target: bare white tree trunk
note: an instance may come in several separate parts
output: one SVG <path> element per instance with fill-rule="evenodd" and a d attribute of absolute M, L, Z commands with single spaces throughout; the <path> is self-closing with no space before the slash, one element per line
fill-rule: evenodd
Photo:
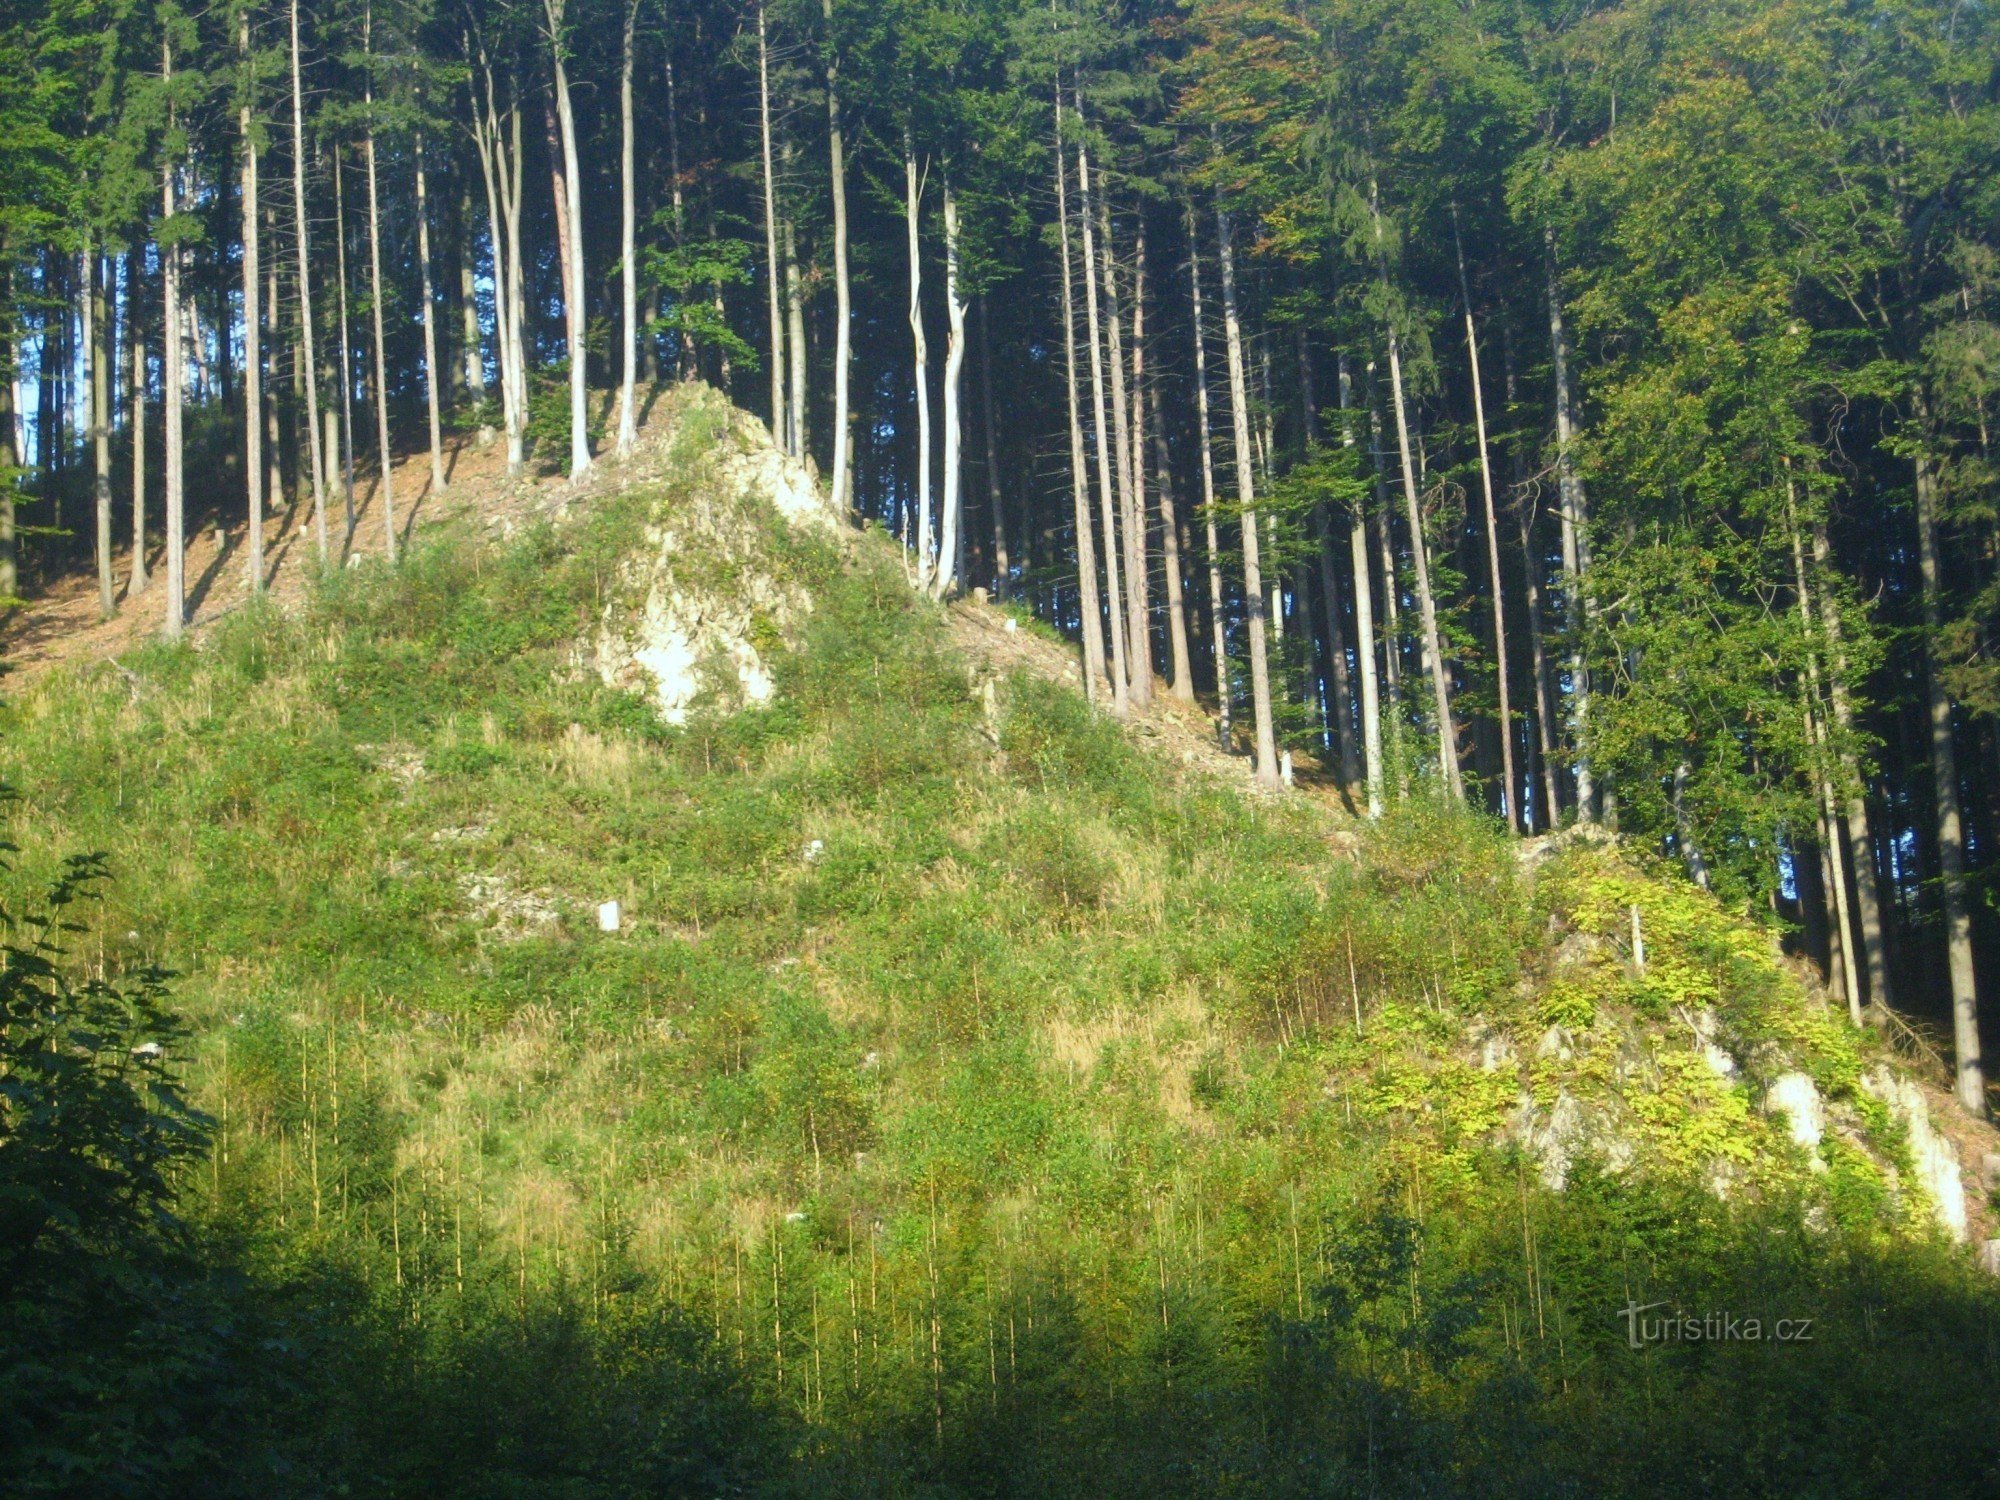
<path fill-rule="evenodd" d="M 1960 1106 L 1975 1117 L 1984 1118 L 1986 1107 L 1969 908 L 1965 887 L 1963 822 L 1958 784 L 1951 703 L 1941 678 L 1939 655 L 1942 624 L 1942 591 L 1935 478 L 1927 455 L 1919 454 L 1915 460 L 1919 557 L 1926 644 L 1926 696 L 1937 821 L 1937 839 L 1953 1012 L 1957 1096 Z"/>
<path fill-rule="evenodd" d="M 432 493 L 440 492 L 447 486 L 442 452 L 440 392 L 441 381 L 435 313 L 435 299 L 428 219 L 427 175 L 423 133 L 420 129 L 414 136 L 414 155 L 420 285 L 425 356 L 425 380 Z"/>
<path fill-rule="evenodd" d="M 147 354 L 143 324 L 136 311 L 142 258 L 138 250 L 128 251 L 126 302 L 131 359 L 129 388 L 133 511 L 132 553 L 127 590 L 128 601 L 137 598 L 148 587 L 146 521 L 147 497 Z M 5 580 L 0 592 L 11 596 L 14 586 L 12 580 Z M 11 422 L 6 438 L 12 440 Z M 12 567 L 11 554 L 5 564 Z"/>
<path fill-rule="evenodd" d="M 95 535 L 94 552 L 98 575 L 100 615 L 108 620 L 115 611 L 115 582 L 112 558 L 112 498 L 110 438 L 111 414 L 110 391 L 110 332 L 104 288 L 108 264 L 96 253 L 87 234 L 82 254 L 82 344 L 88 363 L 89 414 L 86 428 L 92 449 Z M 262 472 L 260 463 L 252 474 Z"/>
<path fill-rule="evenodd" d="M 1571 718 L 1574 743 L 1577 813 L 1579 822 L 1595 822 L 1599 815 L 1599 799 L 1587 751 L 1590 680 L 1583 644 L 1586 610 L 1584 575 L 1589 567 L 1586 500 L 1574 459 L 1574 421 L 1568 366 L 1568 352 L 1559 287 L 1556 274 L 1552 234 L 1545 232 L 1545 254 L 1556 411 L 1558 491 L 1564 585 L 1565 623 L 1571 637 Z"/>
<path fill-rule="evenodd" d="M 1087 151 L 1080 141 L 1077 153 L 1080 195 L 1079 216 L 1082 234 L 1082 280 L 1085 288 L 1086 326 L 1089 344 L 1098 486 L 1104 536 L 1105 566 L 1109 610 L 1113 713 L 1123 716 L 1130 703 L 1126 623 L 1121 612 L 1123 595 L 1111 460 L 1113 438 L 1107 418 L 1102 336 L 1096 276 L 1097 265 Z"/>
<path fill-rule="evenodd" d="M 912 338 L 913 379 L 917 426 L 917 457 L 913 492 L 916 511 L 916 575 L 919 588 L 929 589 L 935 564 L 930 484 L 932 440 L 928 382 L 928 352 L 921 306 L 920 205 L 922 190 L 912 137 L 906 128 L 903 141 L 906 187 L 905 208 L 909 293 L 907 315 Z"/>
<path fill-rule="evenodd" d="M 620 85 L 621 260 L 621 379 L 615 452 L 621 457 L 630 455 L 636 443 L 636 400 L 638 333 L 635 154 L 633 84 L 637 0 L 627 0 L 622 37 Z M 763 10 L 759 6 L 760 68 L 762 64 Z M 769 176 L 768 126 L 766 130 L 766 171 Z"/>
<path fill-rule="evenodd" d="M 1491 608 L 1504 791 L 1503 808 L 1509 827 L 1518 833 L 1527 831 L 1521 815 L 1520 788 L 1516 778 L 1500 545 L 1487 436 L 1477 334 L 1462 246 L 1458 238 L 1454 210 L 1454 234 L 1465 319 L 1479 461 L 1490 576 Z"/>
<path fill-rule="evenodd" d="M 1216 498 L 1209 393 L 1206 374 L 1206 344 L 1197 224 L 1191 203 L 1184 209 L 1189 255 L 1198 439 L 1210 609 L 1218 707 L 1218 737 L 1224 750 L 1232 748 L 1231 699 L 1225 604 L 1215 510 Z"/>
<path fill-rule="evenodd" d="M 293 188 L 298 277 L 300 334 L 303 348 L 309 463 L 313 487 L 314 521 L 318 558 L 323 567 L 329 559 L 329 549 L 326 520 L 326 488 L 321 446 L 310 266 L 310 242 L 305 185 L 305 143 L 303 124 L 298 0 L 290 0 L 289 10 L 292 99 Z"/>
<path fill-rule="evenodd" d="M 769 329 L 769 354 L 771 433 L 780 447 L 790 451 L 786 407 L 785 329 L 782 321 L 775 179 L 773 156 L 767 20 L 765 7 L 760 1 L 756 10 L 758 45 L 759 114 L 765 228 Z"/>
<path fill-rule="evenodd" d="M 1152 676 L 1142 477 L 1143 458 L 1135 451 L 1122 343 L 1122 313 L 1118 293 L 1108 193 L 1101 193 L 1097 202 L 1097 220 L 1102 239 L 1100 267 L 1103 281 L 1107 341 L 1106 361 L 1109 366 L 1120 525 L 1123 542 L 1123 587 L 1126 610 L 1125 629 L 1130 698 L 1141 707 L 1151 705 Z"/>
<path fill-rule="evenodd" d="M 832 33 L 832 0 L 822 0 L 822 12 L 828 30 L 825 77 L 829 127 L 829 154 L 833 218 L 836 304 L 836 321 L 831 502 L 836 513 L 843 514 L 853 502 L 850 491 L 852 446 L 850 400 L 852 313 L 844 143 L 838 82 L 839 54 Z"/>
<path fill-rule="evenodd" d="M 549 35 L 557 117 L 560 132 L 568 239 L 564 296 L 568 351 L 571 436 L 570 449 L 570 477 L 573 482 L 583 479 L 592 465 L 588 433 L 586 323 L 587 319 L 579 146 L 565 58 L 567 46 L 565 17 L 567 0 L 543 0 Z"/>
<path fill-rule="evenodd" d="M 1561 806 L 1555 733 L 1555 704 L 1549 674 L 1542 621 L 1541 588 L 1542 556 L 1535 543 L 1533 517 L 1523 501 L 1518 503 L 1516 514 L 1524 562 L 1525 594 L 1530 632 L 1531 663 L 1535 687 L 1537 743 L 1542 771 L 1543 827 L 1554 827 L 1559 819 Z"/>
<path fill-rule="evenodd" d="M 1369 817 L 1380 818 L 1384 805 L 1384 765 L 1371 562 L 1369 557 L 1365 508 L 1357 499 L 1349 525 L 1349 556 L 1352 575 L 1356 633 L 1356 660 L 1360 684 L 1360 711 L 1364 777 Z M 1345 353 L 1339 356 L 1338 374 L 1343 448 L 1355 447 L 1352 417 L 1352 380 Z"/>
<path fill-rule="evenodd" d="M 168 640 L 178 640 L 183 633 L 185 616 L 184 455 L 183 449 L 184 359 L 181 271 L 182 252 L 173 222 L 178 212 L 178 162 L 169 159 L 162 169 L 163 227 L 170 228 L 169 242 L 162 245 L 165 457 L 166 596 L 163 605 L 163 633 Z M 163 81 L 170 85 L 173 74 L 172 43 L 162 40 Z M 168 129 L 174 127 L 174 108 L 169 104 Z"/>
<path fill-rule="evenodd" d="M 962 418 L 961 381 L 965 352 L 965 306 L 960 285 L 958 204 L 947 173 L 943 181 L 943 221 L 945 238 L 948 335 L 943 394 L 943 459 L 940 552 L 935 591 L 940 598 L 950 595 L 959 585 L 959 554 L 961 533 L 963 423 Z"/>
<path fill-rule="evenodd" d="M 1069 426 L 1073 507 L 1086 693 L 1093 702 L 1102 700 L 1105 688 L 1105 647 L 1095 553 L 1087 490 L 1085 450 L 1080 404 L 1073 266 L 1060 82 L 1055 94 L 1055 170 L 1061 257 L 1067 411 Z"/>
<path fill-rule="evenodd" d="M 356 528 L 355 487 L 354 383 L 347 258 L 347 222 L 344 199 L 344 158 L 337 144 L 330 155 L 329 166 L 335 190 L 335 218 L 339 401 L 337 407 L 329 406 L 327 417 L 327 440 L 324 445 L 326 469 L 325 485 L 330 491 L 338 481 L 344 501 L 343 557 L 351 549 Z"/>
<path fill-rule="evenodd" d="M 262 291 L 258 209 L 258 163 L 251 93 L 249 12 L 247 7 L 238 16 L 238 52 L 245 67 L 246 94 L 239 111 L 241 161 L 240 195 L 243 313 L 245 461 L 247 524 L 245 543 L 248 592 L 252 597 L 262 592 L 265 554 L 264 533 L 265 492 L 262 323 L 260 300 Z M 105 530 L 108 535 L 108 473 L 104 487 Z M 105 406 L 100 398 L 94 409 L 101 414 Z"/>
<path fill-rule="evenodd" d="M 380 247 L 380 224 L 377 163 L 371 81 L 364 89 L 364 105 L 368 121 L 363 143 L 368 199 L 367 221 L 374 362 L 374 392 L 377 424 L 380 496 L 385 558 L 393 564 L 398 556 L 392 481 L 392 459 L 388 405 L 388 386 Z M 364 24 L 364 50 L 372 56 L 372 7 Z"/>
<path fill-rule="evenodd" d="M 460 234 L 457 241 L 459 293 L 462 376 L 467 396 L 474 406 L 483 405 L 487 395 L 487 376 L 483 352 L 483 333 L 478 310 L 478 292 L 474 266 L 473 206 L 469 188 L 461 182 L 460 205 Z M 484 158 L 484 141 L 478 137 L 479 113 L 474 99 L 475 150 L 481 155 L 482 174 L 491 170 Z M 501 284 L 501 269 L 497 260 L 494 268 L 496 292 Z M 482 441 L 490 440 L 490 428 L 482 434 Z"/>
<path fill-rule="evenodd" d="M 1236 296 L 1231 218 L 1219 202 L 1217 207 L 1218 249 L 1223 300 L 1226 357 L 1232 404 L 1235 463 L 1240 507 L 1247 631 L 1251 671 L 1257 780 L 1272 789 L 1282 784 L 1276 744 L 1266 640 L 1266 601 L 1261 570 L 1258 515 L 1255 508 L 1254 452 L 1242 336 Z"/>
<path fill-rule="evenodd" d="M 809 373 L 805 330 L 803 282 L 797 258 L 796 233 L 793 221 L 787 216 L 783 226 L 785 256 L 787 337 L 789 347 L 788 372 L 791 387 L 787 413 L 790 430 L 789 452 L 804 460 L 809 452 L 807 382 Z"/>
<path fill-rule="evenodd" d="M 523 292 L 520 268 L 521 113 L 518 100 L 512 102 L 504 128 L 496 100 L 493 67 L 482 42 L 476 52 L 483 99 L 473 102 L 472 126 L 486 197 L 493 286 L 496 358 L 500 380 L 508 473 L 517 473 L 524 463 L 525 397 L 524 345 L 520 327 L 523 317 Z M 468 37 L 467 51 L 474 50 Z"/>

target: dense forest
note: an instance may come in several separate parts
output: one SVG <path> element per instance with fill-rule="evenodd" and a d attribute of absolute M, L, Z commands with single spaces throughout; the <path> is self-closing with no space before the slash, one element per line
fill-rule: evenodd
<path fill-rule="evenodd" d="M 151 668 L 227 722 L 200 750 L 241 761 L 204 816 L 351 791 L 332 770 L 251 747 L 258 685 L 283 672 L 364 748 L 408 727 L 397 670 L 438 685 L 453 775 L 503 775 L 517 689 L 493 642 L 544 667 L 603 587 L 582 561 L 427 562 L 398 517 L 451 483 L 449 453 L 490 446 L 508 474 L 591 476 L 632 452 L 658 393 L 707 385 L 756 415 L 932 601 L 979 592 L 1077 649 L 1085 693 L 1112 720 L 1199 702 L 1266 792 L 1325 787 L 1410 878 L 1293 924 L 1310 838 L 1145 793 L 1092 725 L 1046 703 L 994 740 L 1010 789 L 1058 764 L 1075 805 L 1186 855 L 1160 900 L 1240 904 L 1158 973 L 1232 973 L 1267 921 L 1343 972 L 1361 1040 L 1363 983 L 1411 942 L 1511 984 L 1540 907 L 1472 896 L 1354 954 L 1370 900 L 1411 901 L 1456 839 L 1468 869 L 1505 868 L 1523 839 L 1588 824 L 1810 965 L 1854 1030 L 1947 1065 L 1964 1112 L 1988 1113 L 1979 1003 L 2000 962 L 2000 15 L 1963 0 L 1049 0 L 228 0 L 21 0 L 0 17 L 0 585 L 13 610 L 88 569 L 98 611 L 183 636 L 189 539 L 210 526 L 236 533 L 248 594 L 266 586 L 275 517 L 297 516 L 326 583 L 307 620 L 225 646 L 226 692 L 170 653 Z M 1213 1254 L 1292 1311 L 1246 1368 L 1202 1352 L 1204 1293 L 1171 1289 L 1181 1188 L 1103 1214 L 1141 1226 L 1097 1265 L 1035 1262 L 1079 1218 L 953 1218 L 938 1200 L 1033 1154 L 1023 1143 L 913 1177 L 883 1261 L 906 1304 L 838 1306 L 853 1391 L 821 1371 L 821 1298 L 876 1296 L 875 1263 L 812 1217 L 790 1294 L 784 1241 L 702 1228 L 625 1310 L 608 1206 L 587 1275 L 557 1240 L 538 1314 L 527 1229 L 468 1250 L 462 1161 L 426 1158 L 412 1190 L 366 1082 L 352 1083 L 343 1145 L 340 1059 L 368 1049 L 368 1001 L 430 970 L 396 956 L 244 1064 L 293 1092 L 228 1192 L 229 1124 L 182 1100 L 164 966 L 71 973 L 64 916 L 118 866 L 43 861 L 55 907 L 15 934 L 0 985 L 10 1049 L 86 1035 L 75 1109 L 34 1128 L 89 1136 L 112 1201 L 17 1211 L 42 1180 L 8 1169 L 9 1262 L 26 1278 L 61 1248 L 155 1237 L 119 1292 L 162 1305 L 156 1380 L 113 1399 L 133 1443 L 159 1440 L 132 1404 L 209 1401 L 270 1439 L 232 1494 L 312 1469 L 332 1493 L 435 1491 L 452 1442 L 510 1449 L 528 1409 L 604 1463 L 560 1492 L 536 1458 L 467 1491 L 567 1493 L 651 1492 L 753 1489 L 803 1451 L 825 1489 L 1023 1466 L 1017 1489 L 1061 1490 L 1043 1428 L 1092 1380 L 1098 1483 L 1277 1493 L 1380 1492 L 1647 1490 L 1640 1471 L 1592 1471 L 1587 1428 L 1658 1437 L 1654 1392 L 1590 1387 L 1567 1347 L 1532 1378 L 1570 1404 L 1537 1409 L 1497 1358 L 1469 1376 L 1459 1336 L 1505 1234 L 1429 1245 L 1417 1189 L 1347 1185 L 1345 1229 L 1319 1228 L 1320 1291 L 1301 1272 L 1299 1181 L 1276 1174 Z M 854 640 L 800 673 L 801 725 L 908 779 L 855 796 L 901 829 L 854 878 L 881 881 L 951 798 L 918 752 L 977 760 L 961 708 L 909 685 L 910 745 L 884 753 L 897 713 L 840 739 L 917 624 L 822 578 Z M 746 936 L 743 963 L 676 983 L 756 988 L 771 1114 L 830 1225 L 820 1154 L 915 1151 L 827 1080 L 854 1070 L 826 1016 L 792 1012 Z M 1782 1279 L 1813 1258 L 1673 1199 L 1629 1204 L 1591 1178 L 1557 1212 L 1577 1266 L 1613 1266 L 1628 1247 Z M 1940 1270 L 1848 1251 L 1818 1290 L 1934 1308 L 1924 1344 L 1991 1361 L 1991 1310 Z M 1125 854 L 1076 848 L 1054 812 L 1022 827 L 1049 932 L 1086 949 Z M 111 720 L 85 701 L 9 724 L 8 773 L 35 807 L 66 758 L 112 776 Z M 869 958 L 948 1011 L 1006 963 L 939 919 Z M 740 802 L 795 796 L 756 730 L 669 743 L 661 797 L 728 759 Z M 241 964 L 378 942 L 359 922 L 276 933 L 188 895 Z M 118 785 L 59 794 L 75 847 L 178 840 Z M 1055 1276 L 1039 1374 L 1001 1400 L 1017 1274 Z M 1943 1367 L 1918 1352 L 1828 1419 L 1856 1434 Z M 104 1288 L 66 1282 L 8 1336 L 61 1344 Z M 1771 1386 L 1768 1368 L 1685 1387 L 1691 1424 Z M 1160 1333 L 1107 1334 L 1091 1320 L 1153 1275 Z M 1243 1466 L 1174 1447 L 1193 1410 L 1259 1455 Z M 298 1216 L 310 1149 L 312 1254 L 269 1249 L 270 1214 Z M 983 1011 L 897 1045 L 1002 1047 Z M 1467 1167 L 1453 1193 L 1504 1218 L 1516 1180 Z M 313 643 L 333 629 L 373 643 L 365 679 Z M 1165 1361 L 1165 1385 L 1123 1403 L 1119 1361 Z M 1337 1432 L 1304 1413 L 1321 1377 L 1351 1398 Z M 168 862 L 114 924 L 167 913 Z M 705 885 L 689 927 L 751 918 Z M 74 1432 L 47 1450 L 117 1490 Z M 340 1215 L 316 1153 L 329 1096 Z M 1420 1307 L 1424 1256 L 1463 1272 Z M 214 866 L 257 888 L 261 857 L 238 848 Z M 631 730 L 562 700 L 575 734 Z M 195 1082 L 231 1099 L 228 1045 Z M 238 1348 L 261 1338 L 278 1373 L 259 1383 Z M 1718 998 L 1765 987 L 1713 960 Z M 211 1176 L 209 1211 L 180 1208 L 189 1173 Z M 218 1459 L 161 1456 L 169 1488 Z M 394 1320 L 368 1313 L 393 1256 Z M 211 773 L 147 749 L 182 787 Z M 161 711 L 132 676 L 128 714 Z"/>

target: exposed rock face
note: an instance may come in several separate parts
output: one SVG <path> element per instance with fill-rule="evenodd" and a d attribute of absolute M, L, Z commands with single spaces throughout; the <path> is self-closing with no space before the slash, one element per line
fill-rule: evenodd
<path fill-rule="evenodd" d="M 813 603 L 782 561 L 783 528 L 833 534 L 839 519 L 803 464 L 775 449 L 761 424 L 708 393 L 695 393 L 666 449 L 666 474 L 647 525 L 645 547 L 628 560 L 610 593 L 587 663 L 606 684 L 647 695 L 667 723 L 680 725 L 703 692 L 733 706 L 766 705 L 775 691 L 768 654 L 775 645 L 791 642 Z"/>
<path fill-rule="evenodd" d="M 1914 1172 L 1930 1198 L 1938 1220 L 1957 1243 L 1964 1243 L 1968 1235 L 1968 1210 L 1959 1162 L 1953 1146 L 1933 1126 L 1927 1101 L 1921 1088 L 1913 1081 L 1899 1076 L 1884 1064 L 1866 1074 L 1862 1080 L 1863 1088 L 1885 1103 L 1906 1132 Z"/>

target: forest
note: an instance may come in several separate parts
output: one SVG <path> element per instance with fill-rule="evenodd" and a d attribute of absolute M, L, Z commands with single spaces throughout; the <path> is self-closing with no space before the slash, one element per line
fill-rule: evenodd
<path fill-rule="evenodd" d="M 0 1054 L 0 1212 L 6 1216 L 1 1445 L 30 1493 L 1675 1493 L 1894 1493 L 1910 1479 L 1874 1435 L 1906 1421 L 1939 1493 L 1981 1493 L 2000 1458 L 1963 1426 L 1996 1372 L 1991 1281 L 1908 1229 L 1907 1202 L 1837 1150 L 1722 1207 L 1694 1165 L 1778 1148 L 1660 1126 L 1661 1177 L 1628 1193 L 1601 1160 L 1550 1183 L 1462 1143 L 1491 1128 L 1443 1057 L 1445 1018 L 1582 1034 L 1614 1012 L 1680 1037 L 1718 1012 L 1800 1063 L 1867 1136 L 1904 1140 L 1860 1083 L 1880 1054 L 1936 1072 L 1969 1130 L 1988 1116 L 2000 909 L 2000 14 L 1966 0 L 12 0 L 0 25 L 0 597 L 18 623 L 67 589 L 95 620 L 140 622 L 111 674 L 9 690 L 0 739 L 12 831 Z M 734 442 L 735 406 L 873 550 L 774 542 L 768 567 L 816 600 L 772 668 L 782 709 L 671 718 L 563 675 L 642 521 L 616 498 L 577 531 L 428 543 L 410 518 L 458 490 L 468 453 L 509 484 L 595 495 L 669 425 L 660 494 L 714 485 L 688 434 Z M 1683 1292 L 1832 1299 L 1860 1319 L 1789 1366 L 1765 1350 L 1623 1374 L 1566 1316 L 1644 1263 Z M 456 828 L 601 877 L 661 922 L 642 959 L 586 934 L 506 944 L 442 934 Z M 974 600 L 1073 665 L 1089 710 L 1017 678 L 968 708 L 940 610 Z M 1119 729 L 1184 710 L 1246 775 L 1240 796 L 1160 788 Z M 244 603 L 191 649 L 201 536 L 225 537 Z M 1622 990 L 1572 983 L 1542 931 L 1624 946 Z M 1173 1105 L 1121 1072 L 1187 1046 Z M 316 580 L 297 608 L 261 602 L 282 552 Z M 1047 1079 L 1097 996 L 1098 1061 Z M 425 747 L 386 812 L 384 744 Z M 1383 1082 L 1389 1036 L 1429 1082 Z M 1357 873 L 1326 873 L 1326 838 L 1361 849 Z M 827 865 L 769 873 L 808 834 Z M 1680 1445 L 1650 1472 L 1622 1444 Z"/>

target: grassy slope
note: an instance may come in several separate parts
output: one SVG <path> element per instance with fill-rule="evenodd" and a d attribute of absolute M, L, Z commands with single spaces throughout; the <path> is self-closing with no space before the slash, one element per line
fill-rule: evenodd
<path fill-rule="evenodd" d="M 1694 1484 L 1866 1491 L 1993 1478 L 1994 1436 L 1969 1419 L 1964 1388 L 1993 1378 L 1994 1299 L 1920 1232 L 1922 1204 L 1887 1187 L 1894 1133 L 1856 1090 L 1857 1043 L 1785 979 L 1763 942 L 1689 891 L 1599 850 L 1572 850 L 1529 885 L 1509 844 L 1471 819 L 1414 809 L 1365 834 L 1359 862 L 1336 856 L 1331 815 L 1169 776 L 1061 687 L 1016 677 L 988 711 L 885 547 L 770 541 L 818 603 L 771 711 L 705 713 L 677 732 L 567 666 L 648 513 L 702 486 L 718 425 L 696 412 L 656 483 L 504 546 L 443 534 L 393 574 L 364 567 L 330 580 L 309 613 L 229 621 L 202 652 L 158 649 L 38 684 L 6 711 L 0 769 L 24 793 L 22 878 L 76 848 L 107 849 L 118 877 L 82 947 L 93 963 L 170 965 L 202 1041 L 191 1071 L 220 1128 L 216 1163 L 188 1198 L 270 1288 L 331 1276 L 348 1288 L 349 1341 L 375 1350 L 268 1443 L 356 1488 L 608 1493 L 672 1482 L 1011 1490 L 1668 1489 Z M 1581 1160 L 1560 1196 L 1494 1143 L 1522 1095 L 1616 1101 L 1640 1169 L 1617 1177 Z M 1753 1072 L 1811 1071 L 1845 1123 L 1816 1174 L 1743 1084 L 1716 1079 L 1674 1015 L 1706 1005 Z M 1626 1298 L 1821 1321 L 1811 1347 L 1623 1348 Z M 1635 975 L 1615 944 L 1634 902 L 1645 911 L 1651 960 Z M 597 933 L 591 909 L 616 896 L 627 930 Z M 1699 1185 L 1722 1161 L 1738 1185 L 1726 1204 Z"/>

